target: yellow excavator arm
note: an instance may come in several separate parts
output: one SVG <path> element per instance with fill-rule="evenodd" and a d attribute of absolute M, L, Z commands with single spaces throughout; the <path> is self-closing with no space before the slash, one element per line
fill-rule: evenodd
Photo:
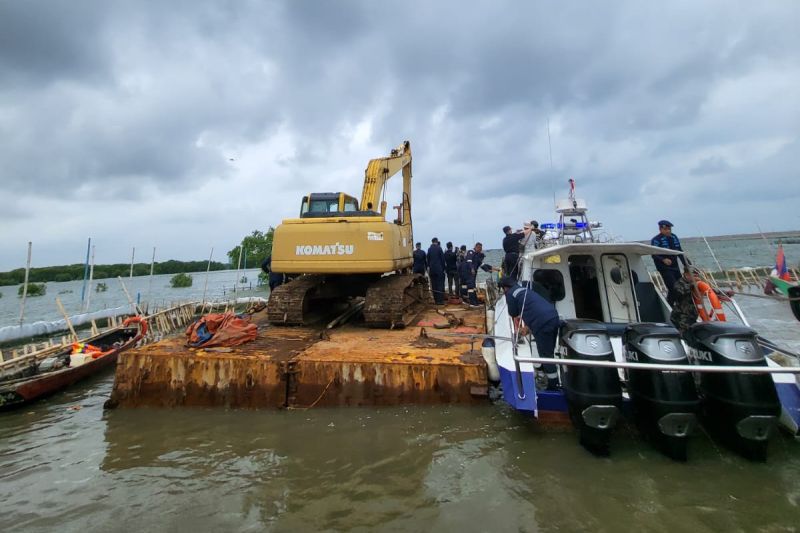
<path fill-rule="evenodd" d="M 412 155 L 409 141 L 404 141 L 401 145 L 391 151 L 390 156 L 371 160 L 365 171 L 365 177 L 360 207 L 364 210 L 378 210 L 379 204 L 381 216 L 386 216 L 386 204 L 380 200 L 383 191 L 387 181 L 395 174 L 401 170 L 403 174 L 403 181 L 402 214 L 398 216 L 401 225 L 411 225 L 411 218 L 410 214 L 411 202 Z"/>

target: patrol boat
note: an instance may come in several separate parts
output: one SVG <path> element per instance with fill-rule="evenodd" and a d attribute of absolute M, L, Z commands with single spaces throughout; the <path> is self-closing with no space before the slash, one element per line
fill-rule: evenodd
<path fill-rule="evenodd" d="M 612 431 L 621 416 L 629 416 L 644 436 L 666 455 L 682 461 L 687 458 L 688 438 L 700 422 L 715 439 L 748 458 L 765 460 L 767 444 L 777 424 L 800 436 L 800 388 L 796 377 L 800 368 L 782 366 L 772 358 L 779 352 L 796 357 L 757 335 L 733 298 L 720 298 L 728 313 L 706 313 L 707 321 L 698 321 L 683 338 L 669 322 L 670 307 L 645 266 L 653 255 L 678 255 L 682 253 L 635 242 L 612 242 L 597 233 L 602 224 L 588 220 L 586 201 L 575 198 L 572 180 L 569 197 L 556 203 L 559 222 L 541 226 L 548 231 L 543 239 L 529 243 L 520 259 L 520 283 L 548 293 L 562 320 L 556 354 L 561 390 L 547 391 L 536 370 L 542 363 L 553 360 L 538 358 L 533 336 L 521 336 L 508 313 L 505 299 L 492 280 L 487 281 L 487 329 L 495 347 L 488 347 L 486 357 L 497 366 L 503 397 L 513 408 L 545 421 L 569 418 L 578 432 L 582 446 L 599 455 L 609 454 Z"/>

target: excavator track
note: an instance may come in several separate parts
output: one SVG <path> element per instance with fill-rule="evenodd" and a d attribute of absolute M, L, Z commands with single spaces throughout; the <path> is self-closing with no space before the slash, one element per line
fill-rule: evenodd
<path fill-rule="evenodd" d="M 370 327 L 377 327 L 402 328 L 409 324 L 416 314 L 424 307 L 432 303 L 432 299 L 428 284 L 428 280 L 423 276 L 411 274 L 395 274 L 382 278 L 371 285 L 367 291 L 363 312 L 366 325 Z"/>
<path fill-rule="evenodd" d="M 304 325 L 309 318 L 309 305 L 318 287 L 323 282 L 324 276 L 304 275 L 298 278 L 277 287 L 270 294 L 267 309 L 268 321 L 273 324 L 286 325 Z"/>

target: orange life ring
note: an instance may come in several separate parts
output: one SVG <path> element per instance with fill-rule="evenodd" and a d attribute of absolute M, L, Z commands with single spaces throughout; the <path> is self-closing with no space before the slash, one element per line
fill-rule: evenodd
<path fill-rule="evenodd" d="M 123 327 L 126 327 L 133 323 L 137 323 L 139 328 L 139 334 L 136 336 L 139 338 L 143 337 L 148 331 L 148 327 L 147 320 L 143 317 L 137 315 L 126 318 L 123 323 Z"/>
<path fill-rule="evenodd" d="M 710 285 L 702 281 L 696 282 L 696 291 L 693 291 L 693 299 L 697 309 L 699 317 L 705 322 L 716 321 L 726 322 L 726 317 L 719 299 Z M 705 303 L 706 299 L 710 304 L 710 309 L 707 309 Z"/>

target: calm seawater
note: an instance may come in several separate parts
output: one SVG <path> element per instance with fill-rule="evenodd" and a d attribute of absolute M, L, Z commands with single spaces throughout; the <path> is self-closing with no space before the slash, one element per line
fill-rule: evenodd
<path fill-rule="evenodd" d="M 287 411 L 173 410 L 101 410 L 114 382 L 109 373 L 19 411 L 0 414 L 0 531 L 388 531 L 797 531 L 800 527 L 800 442 L 781 433 L 772 443 L 767 464 L 752 464 L 718 447 L 702 432 L 691 441 L 689 463 L 677 464 L 656 453 L 627 426 L 616 431 L 611 458 L 599 459 L 582 450 L 573 431 L 546 429 L 503 405 L 296 410 Z M 800 325 L 780 303 L 743 296 L 740 301 L 758 330 L 772 339 L 800 350 Z M 234 273 L 216 273 L 215 297 L 233 284 Z M 747 264 L 764 265 L 773 261 L 768 251 Z M 15 295 L 6 294 L 0 306 L 20 305 Z M 192 291 L 202 291 L 203 274 L 197 274 Z M 125 303 L 123 298 L 99 302 L 100 307 Z M 132 280 L 143 285 L 131 291 L 145 293 L 147 278 Z M 4 311 L 15 323 L 19 308 Z M 791 265 L 800 254 L 786 249 Z M 57 313 L 43 312 L 40 319 L 58 318 Z M 165 300 L 190 299 L 170 294 Z M 499 264 L 496 251 L 487 257 Z M 42 310 L 54 303 L 42 299 Z M 58 284 L 48 284 L 48 297 Z M 714 242 L 715 253 L 725 247 Z"/>

